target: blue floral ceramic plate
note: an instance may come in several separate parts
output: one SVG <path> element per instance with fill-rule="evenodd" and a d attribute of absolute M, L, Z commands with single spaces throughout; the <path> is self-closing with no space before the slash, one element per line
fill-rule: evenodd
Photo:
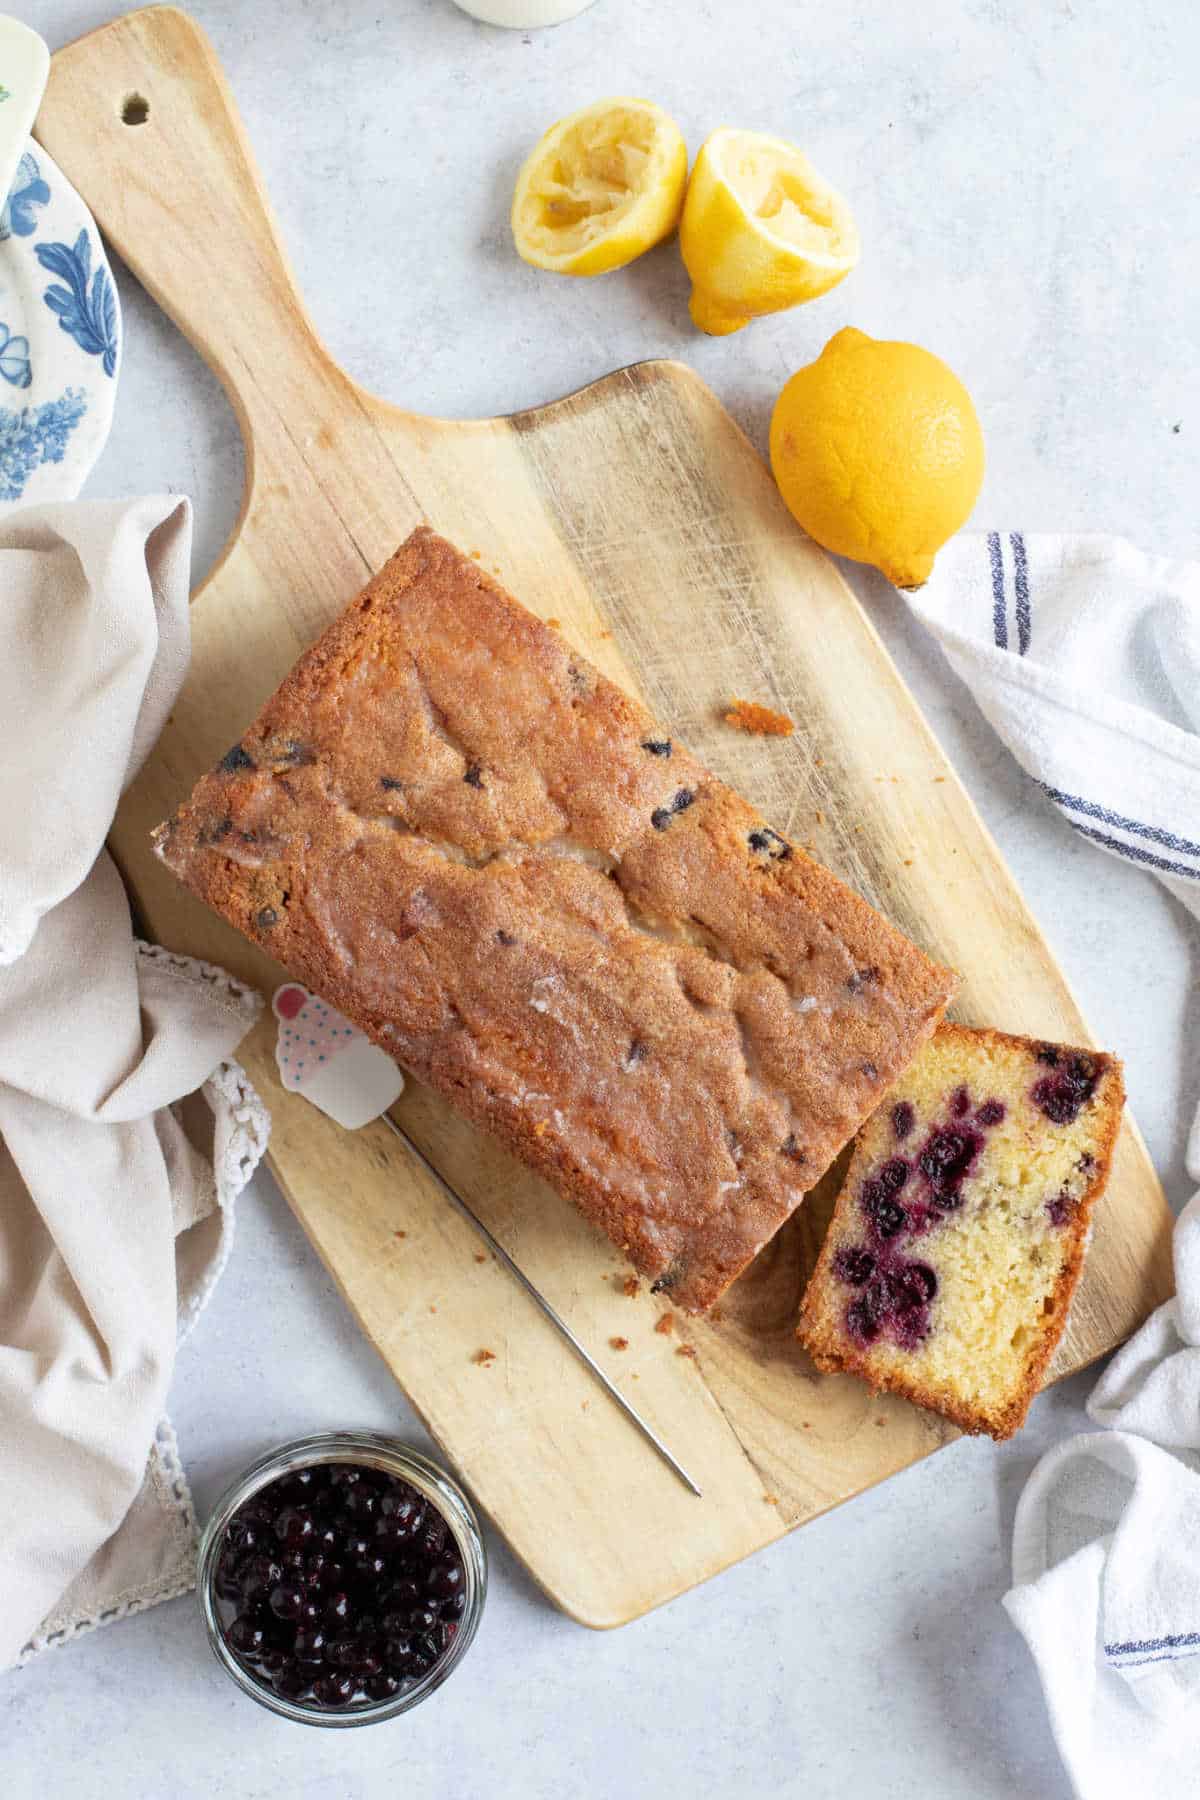
<path fill-rule="evenodd" d="M 16 506 L 76 497 L 106 442 L 112 420 L 121 352 L 121 321 L 117 292 L 95 224 L 84 204 L 42 148 L 30 140 L 0 215 L 0 511 Z"/>

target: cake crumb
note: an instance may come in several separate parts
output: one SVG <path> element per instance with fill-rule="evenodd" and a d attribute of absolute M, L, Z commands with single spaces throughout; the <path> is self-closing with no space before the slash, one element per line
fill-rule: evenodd
<path fill-rule="evenodd" d="M 694 1347 L 690 1344 L 684 1343 L 677 1348 L 676 1353 L 679 1356 L 694 1359 L 696 1358 L 696 1352 Z"/>
<path fill-rule="evenodd" d="M 488 1366 L 496 1360 L 496 1355 L 492 1350 L 485 1348 L 479 1348 L 472 1358 L 473 1363 L 482 1367 Z"/>
<path fill-rule="evenodd" d="M 472 559 L 479 561 L 482 555 L 481 550 L 475 549 L 469 552 Z"/>
<path fill-rule="evenodd" d="M 557 629 L 561 628 L 561 621 L 556 617 L 549 617 L 544 621 L 549 627 Z"/>
<path fill-rule="evenodd" d="M 429 1312 L 432 1314 L 436 1314 L 438 1310 L 436 1304 L 431 1304 L 429 1307 Z"/>
<path fill-rule="evenodd" d="M 670 1335 L 674 1329 L 674 1315 L 670 1312 L 666 1312 L 657 1321 L 654 1328 L 657 1333 L 664 1335 Z"/>
<path fill-rule="evenodd" d="M 802 1428 L 806 1430 L 811 1429 L 811 1425 L 809 1421 L 802 1421 Z"/>
<path fill-rule="evenodd" d="M 586 1399 L 581 1402 L 581 1410 L 585 1412 L 590 1409 L 590 1402 Z"/>
<path fill-rule="evenodd" d="M 635 1275 L 626 1275 L 622 1277 L 615 1277 L 620 1283 L 622 1293 L 627 1297 L 632 1298 L 637 1296 L 640 1292 L 640 1283 Z"/>
<path fill-rule="evenodd" d="M 615 1351 L 623 1351 L 627 1349 L 629 1340 L 622 1336 L 614 1336 L 609 1339 L 610 1347 Z"/>
<path fill-rule="evenodd" d="M 598 634 L 601 640 L 611 640 L 613 634 L 611 630 L 605 629 Z"/>
<path fill-rule="evenodd" d="M 881 1428 L 885 1427 L 887 1422 L 884 1417 L 877 1417 L 874 1422 L 874 1423 L 877 1428 Z"/>
<path fill-rule="evenodd" d="M 815 816 L 818 826 L 824 826 L 826 819 L 825 813 L 822 810 L 818 809 Z"/>
<path fill-rule="evenodd" d="M 406 1231 L 398 1229 L 394 1231 L 393 1235 L 396 1239 L 401 1240 L 405 1239 L 407 1235 Z"/>
<path fill-rule="evenodd" d="M 483 1264 L 487 1262 L 488 1258 L 485 1252 L 476 1252 L 474 1258 L 475 1262 L 479 1264 Z"/>
<path fill-rule="evenodd" d="M 733 728 L 757 736 L 790 736 L 795 729 L 793 720 L 787 715 L 756 703 L 734 697 L 730 709 L 723 714 L 724 722 Z"/>
<path fill-rule="evenodd" d="M 934 779 L 935 783 L 944 783 L 946 779 L 945 777 L 936 777 Z"/>
<path fill-rule="evenodd" d="M 777 1506 L 779 1502 L 778 1496 L 773 1493 L 764 1493 L 763 1498 L 765 1504 Z"/>
<path fill-rule="evenodd" d="M 908 859 L 904 859 L 903 866 L 908 867 L 913 867 L 914 859 L 910 858 Z"/>

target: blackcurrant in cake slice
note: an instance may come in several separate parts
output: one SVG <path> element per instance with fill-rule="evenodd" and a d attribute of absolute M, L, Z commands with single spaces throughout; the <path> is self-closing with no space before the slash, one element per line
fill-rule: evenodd
<path fill-rule="evenodd" d="M 1121 1064 L 1108 1054 L 944 1023 L 861 1130 L 822 1252 L 804 1298 L 798 1335 L 822 1371 L 849 1371 L 943 1415 L 965 1430 L 1006 1439 L 1022 1425 L 1065 1326 L 1090 1234 L 1092 1211 L 1107 1182 L 1124 1102 Z"/>

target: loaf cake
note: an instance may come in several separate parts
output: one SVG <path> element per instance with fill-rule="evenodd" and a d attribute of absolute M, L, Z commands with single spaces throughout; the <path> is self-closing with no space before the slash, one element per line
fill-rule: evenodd
<path fill-rule="evenodd" d="M 825 1244 L 805 1296 L 798 1335 L 822 1371 L 848 1370 L 946 1416 L 966 1431 L 1006 1438 L 1021 1426 L 1062 1333 L 1089 1237 L 1093 1206 L 1106 1185 L 1124 1103 L 1121 1066 L 1109 1055 L 944 1023 L 861 1131 Z"/>
<path fill-rule="evenodd" d="M 936 1027 L 954 980 L 828 872 L 795 849 L 636 704 L 443 539 L 420 528 L 300 661 L 251 726 L 155 837 L 160 856 L 190 889 L 578 1205 L 682 1309 L 706 1309 L 776 1231 Z"/>

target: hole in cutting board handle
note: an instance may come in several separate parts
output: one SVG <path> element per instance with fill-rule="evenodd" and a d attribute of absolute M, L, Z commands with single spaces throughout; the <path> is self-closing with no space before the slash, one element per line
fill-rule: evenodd
<path fill-rule="evenodd" d="M 135 92 L 127 95 L 122 104 L 120 114 L 122 122 L 128 126 L 140 126 L 147 122 L 150 114 L 150 103 L 140 94 Z"/>

